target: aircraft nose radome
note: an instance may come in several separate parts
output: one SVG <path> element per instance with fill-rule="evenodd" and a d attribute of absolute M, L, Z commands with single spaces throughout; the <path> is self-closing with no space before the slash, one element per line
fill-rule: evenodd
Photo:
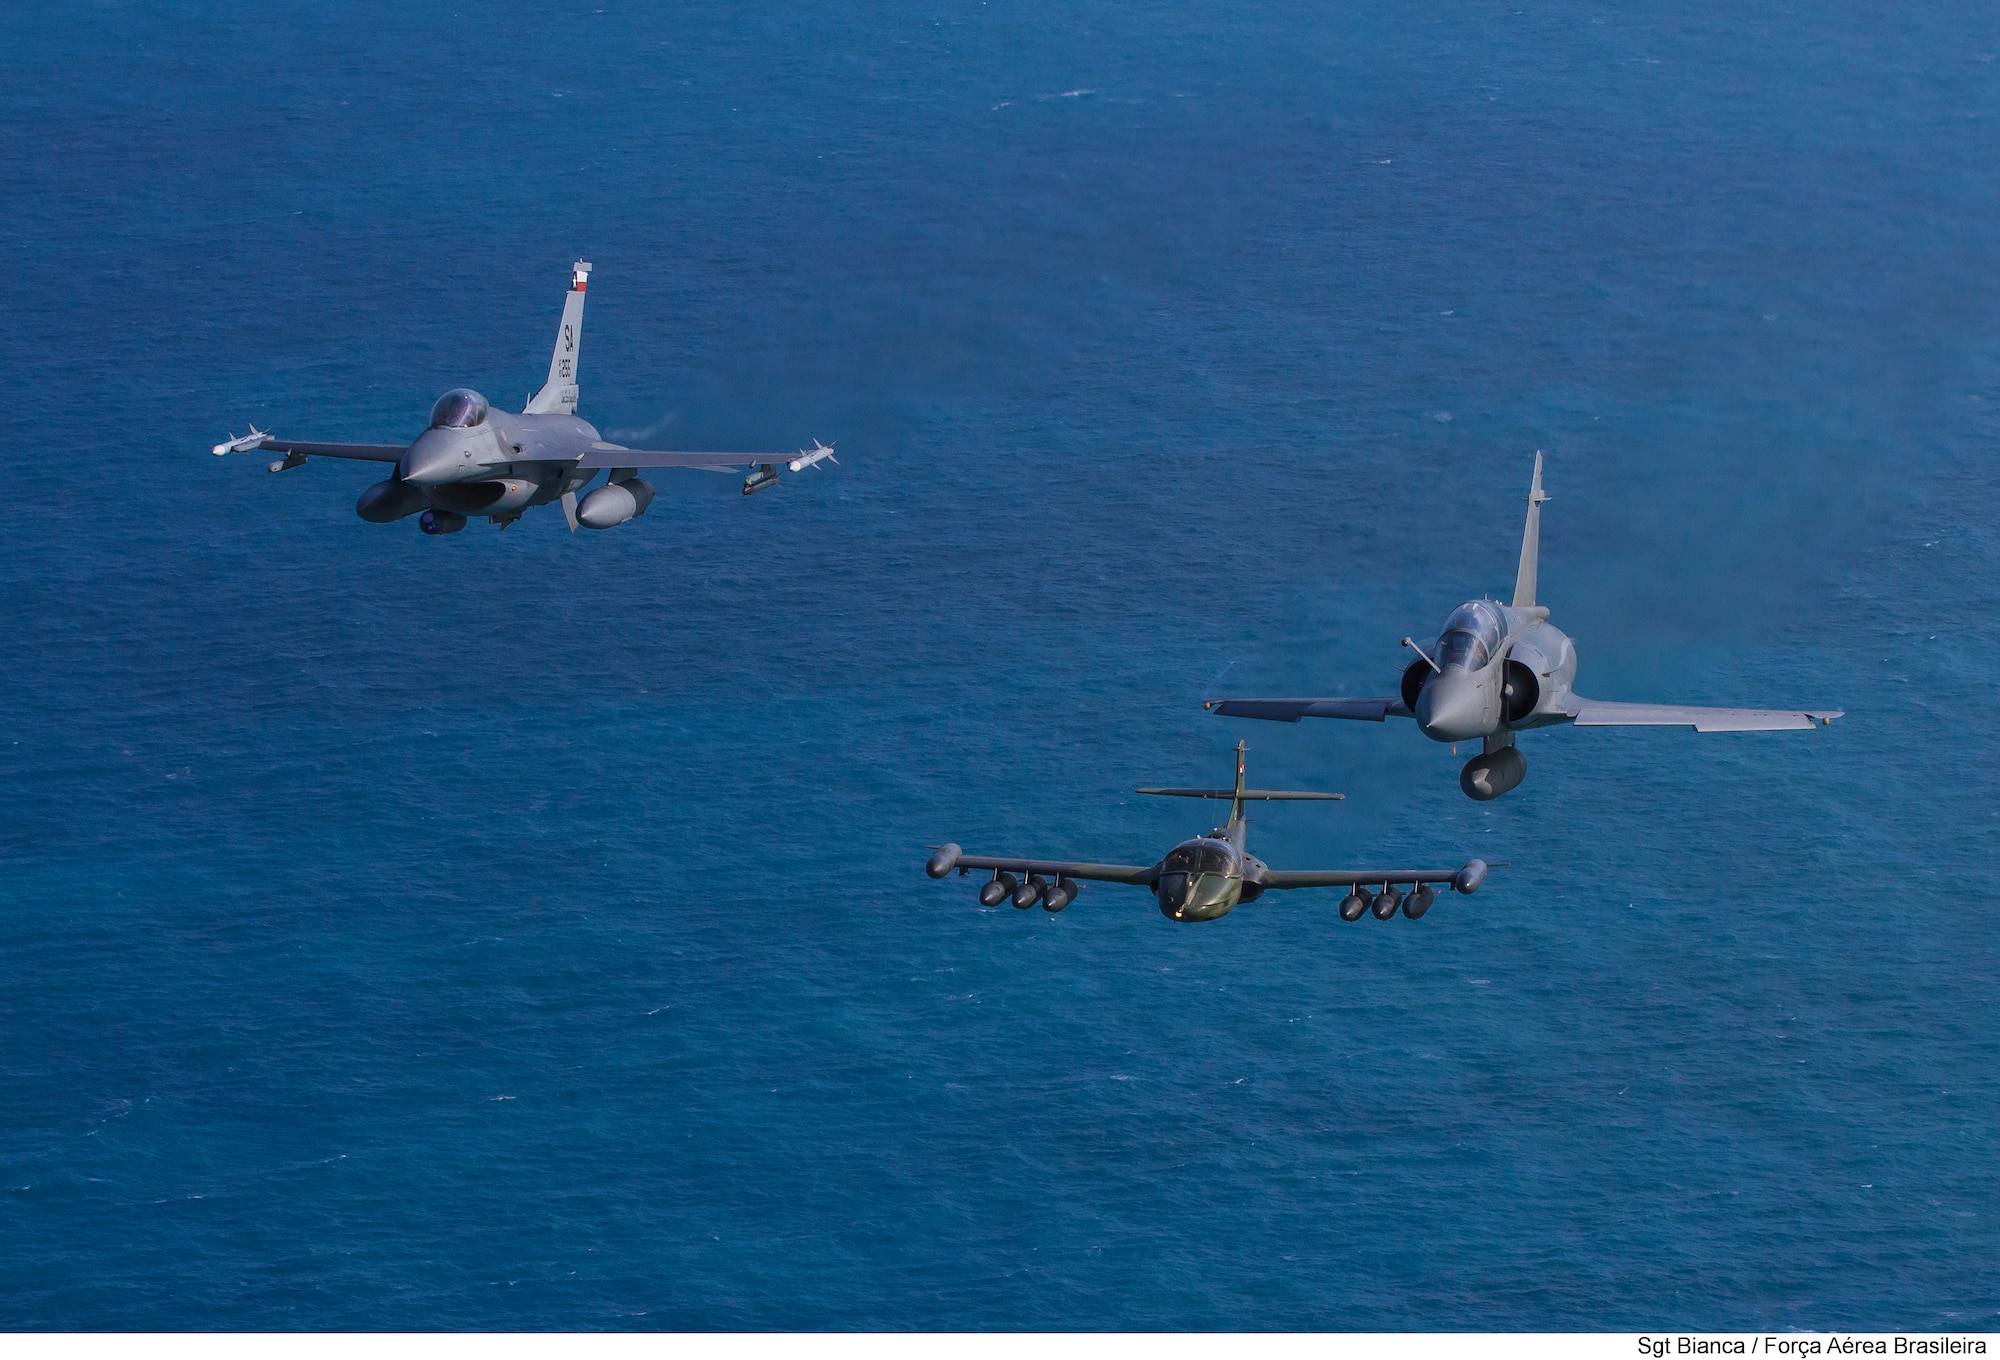
<path fill-rule="evenodd" d="M 406 450 L 399 464 L 399 475 L 404 482 L 416 485 L 437 485 L 449 480 L 458 467 L 457 449 L 448 441 L 433 440 L 428 434 L 421 437 Z"/>
<path fill-rule="evenodd" d="M 1415 716 L 1422 730 L 1435 741 L 1458 741 L 1488 735 L 1489 727 L 1478 687 L 1464 672 L 1450 672 L 1432 679 L 1419 696 Z"/>

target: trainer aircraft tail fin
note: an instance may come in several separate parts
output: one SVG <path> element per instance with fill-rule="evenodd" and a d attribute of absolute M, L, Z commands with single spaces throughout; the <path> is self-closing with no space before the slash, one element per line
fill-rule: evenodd
<path fill-rule="evenodd" d="M 1515 589 L 1512 603 L 1515 608 L 1534 607 L 1538 581 L 1539 521 L 1541 504 L 1549 497 L 1542 490 L 1542 452 L 1537 450 Z"/>
<path fill-rule="evenodd" d="M 566 296 L 561 322 L 546 383 L 529 401 L 523 412 L 529 414 L 574 414 L 578 403 L 577 366 L 579 356 L 581 324 L 587 278 L 592 268 L 591 264 L 579 260 L 574 266 L 572 286 Z"/>
<path fill-rule="evenodd" d="M 1145 795 L 1185 797 L 1222 800 L 1227 798 L 1232 804 L 1229 825 L 1233 827 L 1242 819 L 1243 803 L 1247 801 L 1341 801 L 1345 796 L 1338 793 L 1288 791 L 1245 788 L 1245 742 L 1239 741 L 1236 751 L 1236 781 L 1233 789 L 1212 788 L 1152 787 L 1137 788 L 1134 792 Z"/>

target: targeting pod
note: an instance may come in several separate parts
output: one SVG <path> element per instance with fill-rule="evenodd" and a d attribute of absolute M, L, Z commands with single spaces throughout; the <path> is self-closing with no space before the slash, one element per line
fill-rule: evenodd
<path fill-rule="evenodd" d="M 425 534 L 434 536 L 455 533 L 463 529 L 467 524 L 466 516 L 447 510 L 432 508 L 424 511 L 419 518 L 419 526 Z"/>
<path fill-rule="evenodd" d="M 773 464 L 765 463 L 745 478 L 742 488 L 742 494 L 748 496 L 777 483 L 778 475 Z"/>

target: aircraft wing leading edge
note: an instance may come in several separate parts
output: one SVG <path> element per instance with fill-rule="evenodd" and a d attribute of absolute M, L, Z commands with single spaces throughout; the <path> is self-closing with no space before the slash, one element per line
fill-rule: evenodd
<path fill-rule="evenodd" d="M 1235 698 L 1205 701 L 1204 707 L 1217 715 L 1295 723 L 1306 717 L 1331 718 L 1381 722 L 1388 716 L 1411 716 L 1399 697 L 1372 697 L 1368 698 Z"/>
<path fill-rule="evenodd" d="M 949 868 L 963 868 L 1061 876 L 1075 879 L 1149 886 L 1154 882 L 1156 866 L 1119 865 L 959 854 Z"/>
<path fill-rule="evenodd" d="M 1357 886 L 1367 884 L 1406 884 L 1429 883 L 1447 884 L 1464 894 L 1475 891 L 1492 865 L 1474 859 L 1458 869 L 1410 870 L 1314 870 L 1292 871 L 1265 869 L 1258 880 L 1264 888 L 1277 890 L 1322 887 Z"/>
<path fill-rule="evenodd" d="M 725 469 L 787 462 L 798 455 L 773 453 L 761 454 L 743 453 L 655 451 L 614 448 L 593 448 L 584 455 L 577 465 L 580 469 L 613 468 L 664 468 L 675 467 Z"/>
<path fill-rule="evenodd" d="M 1826 726 L 1834 719 L 1843 716 L 1843 711 L 1798 711 L 1720 708 L 1614 702 L 1576 698 L 1570 708 L 1573 723 L 1577 726 L 1683 726 L 1702 732 L 1798 730 Z"/>
<path fill-rule="evenodd" d="M 314 442 L 266 438 L 244 452 L 272 451 L 293 455 L 394 463 L 399 461 L 407 450 L 407 445 L 396 445 Z"/>

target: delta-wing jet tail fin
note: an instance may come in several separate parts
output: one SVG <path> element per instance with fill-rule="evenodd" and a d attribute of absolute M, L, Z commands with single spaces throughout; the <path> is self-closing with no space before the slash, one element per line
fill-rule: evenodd
<path fill-rule="evenodd" d="M 1539 521 L 1541 504 L 1549 498 L 1542 490 L 1542 452 L 1537 450 L 1515 589 L 1512 603 L 1515 608 L 1534 607 L 1538 581 Z"/>
<path fill-rule="evenodd" d="M 529 401 L 523 411 L 528 414 L 574 414 L 578 404 L 577 365 L 579 356 L 581 325 L 587 278 L 593 266 L 589 262 L 577 261 L 573 268 L 573 281 L 566 298 L 547 380 L 544 385 Z"/>

